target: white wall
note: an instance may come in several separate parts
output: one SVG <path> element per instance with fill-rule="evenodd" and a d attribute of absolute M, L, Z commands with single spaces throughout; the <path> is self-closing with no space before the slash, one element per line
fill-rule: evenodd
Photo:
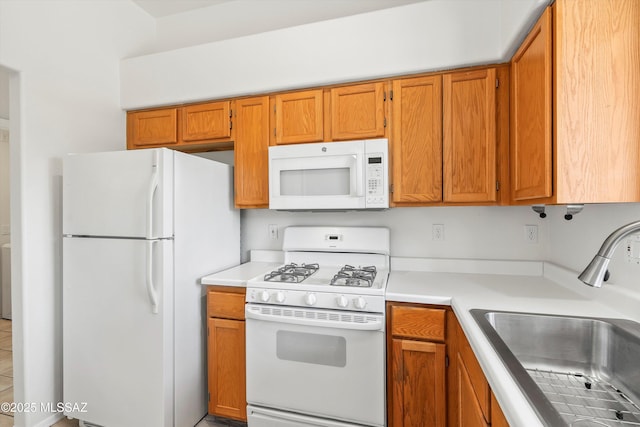
<path fill-rule="evenodd" d="M 424 208 L 395 208 L 383 211 L 360 211 L 329 213 L 281 212 L 264 209 L 244 210 L 242 214 L 242 256 L 246 261 L 249 249 L 267 249 L 280 250 L 282 245 L 282 229 L 289 225 L 388 226 L 391 232 L 391 252 L 393 256 L 404 257 L 460 258 L 489 259 L 536 260 L 544 259 L 546 249 L 545 242 L 547 222 L 542 220 L 528 207 L 426 207 Z M 524 238 L 524 224 L 538 225 L 540 238 L 537 244 L 527 243 Z M 445 225 L 445 241 L 432 241 L 432 227 L 433 223 Z M 270 240 L 267 230 L 269 224 L 276 224 L 279 228 L 279 240 Z"/>
<path fill-rule="evenodd" d="M 6 68 L 0 66 L 0 119 L 10 119 L 9 112 L 9 70 L 5 69 Z"/>
<path fill-rule="evenodd" d="M 500 10 L 502 0 L 433 0 L 409 5 L 269 32 L 123 60 L 121 65 L 122 87 L 122 107 L 127 109 L 248 94 L 358 80 L 499 61 L 501 53 Z"/>
<path fill-rule="evenodd" d="M 501 28 L 502 58 L 506 61 L 510 60 L 520 44 L 539 17 L 552 0 L 503 0 L 501 6 Z"/>
<path fill-rule="evenodd" d="M 119 88 L 119 59 L 138 54 L 155 40 L 155 21 L 130 2 L 99 0 L 84 2 L 62 0 L 0 1 L 0 64 L 20 72 L 14 80 L 11 103 L 12 131 L 12 189 L 17 191 L 12 196 L 12 220 L 15 212 L 18 220 L 12 222 L 12 238 L 22 241 L 13 247 L 12 255 L 19 258 L 12 272 L 14 279 L 14 318 L 14 364 L 16 383 L 14 397 L 17 402 L 62 402 L 61 341 L 61 175 L 61 156 L 68 152 L 125 149 L 125 113 L 120 109 Z M 46 413 L 16 413 L 15 426 L 49 425 L 54 416 Z M 16 297 L 20 300 L 20 307 L 16 307 Z"/>
<path fill-rule="evenodd" d="M 225 2 L 208 7 L 162 17 L 158 19 L 158 40 L 155 51 L 159 52 L 227 39 L 265 32 L 277 29 L 306 24 L 395 6 L 427 0 L 331 0 L 311 1 L 289 0 L 237 0 L 232 2 Z"/>
<path fill-rule="evenodd" d="M 586 205 L 583 211 L 570 221 L 563 220 L 563 216 L 566 210 L 561 207 L 547 207 L 549 224 L 547 228 L 549 244 L 547 258 L 556 263 L 578 272 L 582 271 L 598 251 L 605 238 L 616 229 L 628 223 L 640 220 L 640 204 L 635 203 L 627 204 L 610 204 Z M 610 281 L 602 286 L 610 286 L 623 287 L 640 293 L 640 264 L 629 264 L 626 260 L 626 238 L 614 253 L 609 268 L 611 275 Z"/>
<path fill-rule="evenodd" d="M 10 198 L 9 183 L 10 185 L 9 168 L 10 164 L 9 159 L 9 121 L 0 117 L 0 246 L 9 241 L 10 227 Z M 8 87 L 8 77 L 7 80 L 7 89 Z M 2 79 L 2 75 L 0 75 L 0 80 Z M 8 98 L 7 100 L 7 108 L 8 106 Z"/>

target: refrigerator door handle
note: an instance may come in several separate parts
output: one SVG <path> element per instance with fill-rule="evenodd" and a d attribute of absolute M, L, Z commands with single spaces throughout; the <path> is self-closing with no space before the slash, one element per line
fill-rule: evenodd
<path fill-rule="evenodd" d="M 148 240 L 146 246 L 147 250 L 146 259 L 146 280 L 147 290 L 151 306 L 152 311 L 153 315 L 158 313 L 158 297 L 156 289 L 154 284 L 153 277 L 153 271 L 154 244 L 158 241 L 154 240 Z"/>
<path fill-rule="evenodd" d="M 157 151 L 153 151 L 152 174 L 149 186 L 147 204 L 147 226 L 146 239 L 153 239 L 153 201 L 155 193 L 158 187 L 159 182 L 158 173 L 158 154 Z"/>

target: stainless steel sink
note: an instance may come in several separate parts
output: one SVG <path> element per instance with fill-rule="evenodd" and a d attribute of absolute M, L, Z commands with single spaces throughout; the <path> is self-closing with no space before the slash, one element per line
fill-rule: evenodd
<path fill-rule="evenodd" d="M 616 319 L 571 317 L 526 313 L 471 310 L 472 315 L 499 355 L 515 380 L 546 426 L 640 426 L 640 409 L 637 405 L 640 401 L 640 323 Z"/>

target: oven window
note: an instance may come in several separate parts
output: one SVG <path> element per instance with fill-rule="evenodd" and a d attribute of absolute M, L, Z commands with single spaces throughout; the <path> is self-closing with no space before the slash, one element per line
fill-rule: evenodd
<path fill-rule="evenodd" d="M 346 195 L 350 195 L 350 170 L 347 166 L 343 168 L 313 169 L 295 170 L 282 170 L 280 173 L 280 195 L 285 196 L 325 196 Z"/>
<path fill-rule="evenodd" d="M 338 367 L 346 367 L 346 339 L 340 336 L 324 335 L 280 330 L 276 334 L 276 351 L 278 359 L 283 360 Z"/>

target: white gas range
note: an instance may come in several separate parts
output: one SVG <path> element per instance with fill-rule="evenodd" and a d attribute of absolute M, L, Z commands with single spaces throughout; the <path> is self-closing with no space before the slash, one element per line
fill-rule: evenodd
<path fill-rule="evenodd" d="M 248 421 L 250 427 L 311 426 L 343 427 L 358 426 L 385 426 L 385 336 L 384 295 L 389 272 L 389 229 L 380 227 L 287 227 L 284 232 L 283 245 L 285 265 L 247 282 L 246 315 Z"/>

